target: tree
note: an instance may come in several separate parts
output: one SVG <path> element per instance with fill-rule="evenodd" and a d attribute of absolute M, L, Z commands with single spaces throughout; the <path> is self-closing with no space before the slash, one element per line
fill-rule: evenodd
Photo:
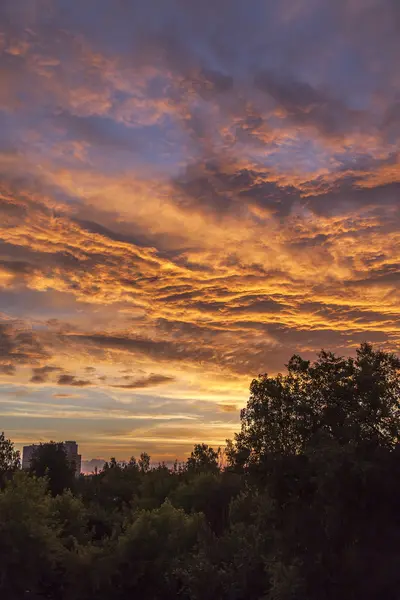
<path fill-rule="evenodd" d="M 192 477 L 186 482 L 182 482 L 176 489 L 171 491 L 169 497 L 173 505 L 177 507 L 182 508 L 188 513 L 198 512 L 204 514 L 208 523 L 213 531 L 218 534 L 227 526 L 230 502 L 240 491 L 240 487 L 242 483 L 240 476 L 234 473 L 226 472 L 221 473 L 205 472 L 201 472 Z"/>
<path fill-rule="evenodd" d="M 31 461 L 30 472 L 39 477 L 47 477 L 50 491 L 54 495 L 61 494 L 64 490 L 73 488 L 75 481 L 75 473 L 74 466 L 69 463 L 63 443 L 50 442 L 48 443 L 40 444 L 35 450 Z"/>
<path fill-rule="evenodd" d="M 188 471 L 203 472 L 219 472 L 219 459 L 221 452 L 220 448 L 216 451 L 211 447 L 204 443 L 202 444 L 196 444 L 187 461 L 187 467 Z"/>
<path fill-rule="evenodd" d="M 155 509 L 160 507 L 173 490 L 179 484 L 179 478 L 172 473 L 166 466 L 160 465 L 150 470 L 143 476 L 141 476 L 139 485 L 132 503 L 135 507 L 143 509 Z"/>
<path fill-rule="evenodd" d="M 47 596 L 47 590 L 57 584 L 55 573 L 56 564 L 62 553 L 62 548 L 57 538 L 57 529 L 51 518 L 50 499 L 46 492 L 46 486 L 44 481 L 37 480 L 23 472 L 18 472 L 7 484 L 4 491 L 0 493 L 0 596 L 9 600 L 19 600 L 26 597 L 35 597 L 35 593 L 42 597 L 56 597 L 58 596 Z"/>
<path fill-rule="evenodd" d="M 328 352 L 321 352 L 316 362 L 312 364 L 298 356 L 293 356 L 288 365 L 288 375 L 271 378 L 262 375 L 252 382 L 249 402 L 241 414 L 242 428 L 227 453 L 234 465 L 246 467 L 251 482 L 271 499 L 268 523 L 263 526 L 264 535 L 271 538 L 270 549 L 265 548 L 266 570 L 269 574 L 268 600 L 325 600 L 360 597 L 370 600 L 380 597 L 395 599 L 400 581 L 399 573 L 400 561 L 400 528 L 395 499 L 399 494 L 400 362 L 394 355 L 373 349 L 370 345 L 364 344 L 358 350 L 355 358 L 342 358 Z"/>
<path fill-rule="evenodd" d="M 14 449 L 14 445 L 9 439 L 5 438 L 4 432 L 0 432 L 0 484 L 1 486 L 8 474 L 10 474 L 17 470 L 20 466 L 20 452 Z"/>
<path fill-rule="evenodd" d="M 104 464 L 103 468 L 100 472 L 80 478 L 76 486 L 85 501 L 94 502 L 107 510 L 121 509 L 129 504 L 138 492 L 140 482 L 143 478 L 143 473 L 134 457 L 127 462 L 123 461 L 117 461 L 114 457 Z"/>
<path fill-rule="evenodd" d="M 350 600 L 398 599 L 400 584 L 400 522 L 398 504 L 400 489 L 400 445 L 399 441 L 400 365 L 396 357 L 363 344 L 351 360 L 323 351 L 313 364 L 296 355 L 289 361 L 287 376 L 260 376 L 252 382 L 250 399 L 242 414 L 242 430 L 225 450 L 232 468 L 222 468 L 220 451 L 198 443 L 183 468 L 150 467 L 150 458 L 146 453 L 128 462 L 111 459 L 99 473 L 77 479 L 67 469 L 64 448 L 54 443 L 41 446 L 34 458 L 31 470 L 48 480 L 13 470 L 17 463 L 7 458 L 4 462 L 8 480 L 0 493 L 0 597 L 15 600 L 26 597 L 65 600 L 123 600 L 127 598 L 201 600 L 214 597 L 223 600 Z M 2 436 L 4 455 L 13 457 L 12 444 Z"/>
<path fill-rule="evenodd" d="M 150 469 L 150 456 L 146 452 L 142 452 L 140 456 L 138 463 L 139 468 L 142 473 L 147 473 Z"/>
<path fill-rule="evenodd" d="M 248 489 L 231 501 L 230 511 L 230 525 L 220 536 L 204 536 L 200 542 L 197 553 L 188 556 L 179 573 L 183 583 L 183 597 L 192 600 L 202 600 L 208 598 L 217 598 L 221 600 L 271 600 L 267 593 L 269 577 L 266 567 L 266 556 L 270 551 L 270 530 L 269 516 L 273 509 L 270 500 L 266 494 L 260 495 L 254 490 Z"/>
<path fill-rule="evenodd" d="M 81 499 L 74 496 L 69 489 L 63 493 L 51 499 L 50 508 L 52 518 L 58 524 L 59 530 L 59 537 L 65 547 L 69 549 L 75 549 L 80 544 L 85 544 L 89 542 L 91 538 L 91 532 L 89 529 L 89 515 Z"/>
<path fill-rule="evenodd" d="M 312 363 L 294 355 L 289 362 L 287 375 L 271 377 L 263 375 L 253 380 L 250 387 L 250 397 L 246 408 L 241 411 L 241 431 L 235 437 L 235 443 L 228 448 L 228 455 L 232 463 L 249 465 L 260 463 L 265 457 L 273 455 L 289 456 L 304 452 L 307 447 L 322 437 L 335 440 L 340 444 L 352 444 L 360 448 L 375 447 L 394 448 L 399 441 L 400 427 L 400 361 L 395 355 L 381 351 L 374 351 L 371 345 L 363 344 L 357 351 L 356 359 L 337 357 L 333 353 L 322 351 L 316 362 Z"/>
<path fill-rule="evenodd" d="M 134 597 L 151 600 L 158 598 L 171 599 L 178 597 L 180 584 L 175 575 L 176 570 L 183 561 L 187 560 L 187 556 L 197 543 L 201 534 L 205 527 L 202 515 L 186 515 L 183 510 L 176 509 L 167 501 L 160 508 L 150 511 L 139 511 L 133 515 L 133 520 L 119 538 L 113 557 L 115 564 L 115 572 L 112 583 L 112 594 L 106 592 L 105 597 L 109 598 L 122 599 Z"/>

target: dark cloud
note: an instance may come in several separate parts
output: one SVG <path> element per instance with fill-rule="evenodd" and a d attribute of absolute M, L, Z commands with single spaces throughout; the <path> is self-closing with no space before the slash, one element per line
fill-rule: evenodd
<path fill-rule="evenodd" d="M 162 298 L 164 302 L 184 302 L 189 300 L 190 301 L 201 296 L 201 292 L 199 291 L 189 291 L 185 292 L 177 293 L 165 296 Z"/>
<path fill-rule="evenodd" d="M 183 174 L 174 181 L 177 191 L 180 205 L 187 210 L 197 210 L 215 215 L 222 216 L 229 212 L 239 215 L 245 212 L 246 205 L 256 204 L 281 217 L 288 215 L 295 201 L 300 201 L 300 193 L 292 186 L 287 185 L 279 186 L 272 181 L 267 180 L 268 176 L 266 172 L 246 169 L 236 170 L 233 165 L 224 164 L 221 156 L 221 160 L 208 161 L 189 165 Z"/>
<path fill-rule="evenodd" d="M 75 341 L 87 342 L 91 343 L 96 347 L 107 349 L 111 349 L 135 353 L 144 354 L 156 358 L 164 360 L 176 360 L 190 357 L 197 360 L 211 360 L 215 354 L 211 349 L 204 347 L 197 347 L 191 344 L 165 340 L 154 340 L 143 337 L 127 337 L 115 335 L 95 334 L 75 334 L 70 338 Z"/>
<path fill-rule="evenodd" d="M 83 380 L 79 379 L 73 375 L 67 374 L 62 374 L 58 379 L 57 383 L 60 385 L 64 386 L 85 387 L 93 384 L 92 383 L 92 382 L 88 380 Z"/>
<path fill-rule="evenodd" d="M 333 351 L 343 355 L 349 354 L 355 346 L 362 342 L 369 341 L 387 344 L 390 340 L 390 336 L 389 332 L 380 331 L 379 328 L 370 327 L 362 331 L 356 325 L 352 330 L 347 324 L 343 324 L 341 329 L 336 330 L 332 328 L 307 328 L 299 326 L 295 328 L 291 328 L 280 324 L 268 324 L 266 330 L 280 342 L 280 347 L 277 351 L 277 356 L 281 355 L 282 364 L 287 363 L 288 358 L 295 353 L 300 353 L 304 354 L 306 358 L 315 356 L 315 353 L 322 349 Z M 266 365 L 270 364 L 266 361 Z"/>
<path fill-rule="evenodd" d="M 0 267 L 3 267 L 7 271 L 15 275 L 23 276 L 28 274 L 33 271 L 33 266 L 29 263 L 24 261 L 12 260 L 6 260 L 0 258 Z"/>
<path fill-rule="evenodd" d="M 72 217 L 71 220 L 85 230 L 95 234 L 99 234 L 113 241 L 146 247 L 151 246 L 149 233 L 144 231 L 138 231 L 136 235 L 132 235 L 132 228 L 129 223 L 122 223 L 118 223 L 118 212 L 109 212 L 98 210 L 94 207 L 91 211 L 91 217 L 95 216 L 102 222 L 98 222 L 84 218 Z M 78 213 L 87 216 L 88 209 L 84 207 L 79 207 Z M 126 230 L 126 232 L 118 231 L 110 228 L 110 223 L 113 223 L 117 228 Z"/>
<path fill-rule="evenodd" d="M 0 194 L 0 210 L 6 217 L 11 218 L 20 218 L 25 216 L 27 209 L 27 207 L 15 201 L 10 201 L 10 199 L 3 197 L 2 198 Z"/>
<path fill-rule="evenodd" d="M 232 77 L 210 69 L 204 68 L 197 74 L 182 80 L 181 86 L 191 90 L 199 94 L 203 99 L 208 100 L 214 99 L 216 94 L 221 94 L 225 92 L 229 92 L 233 87 L 233 79 Z"/>
<path fill-rule="evenodd" d="M 175 380 L 175 378 L 167 376 L 155 374 L 151 374 L 148 376 L 139 378 L 133 380 L 126 384 L 115 385 L 111 387 L 117 387 L 121 389 L 141 389 L 161 385 L 165 383 L 169 383 Z"/>
<path fill-rule="evenodd" d="M 202 312 L 208 313 L 214 313 L 224 308 L 224 304 L 223 302 L 215 301 L 195 301 L 191 303 L 191 306 Z"/>
<path fill-rule="evenodd" d="M 391 265 L 388 265 L 383 269 L 377 271 L 375 270 L 369 273 L 365 278 L 361 279 L 356 279 L 348 282 L 349 285 L 360 286 L 383 285 L 390 285 L 394 288 L 400 288 L 400 264 L 395 263 Z"/>
<path fill-rule="evenodd" d="M 48 357 L 48 353 L 35 332 L 27 330 L 25 324 L 13 322 L 7 323 L 0 323 L 0 361 L 15 365 L 22 364 L 34 364 L 40 360 Z"/>
<path fill-rule="evenodd" d="M 0 324 L 0 354 L 1 358 L 6 358 L 12 354 L 15 347 L 13 340 L 13 338 L 11 334 L 12 330 L 9 326 L 4 324 Z"/>
<path fill-rule="evenodd" d="M 322 133 L 330 135 L 338 135 L 361 127 L 366 120 L 366 116 L 363 111 L 348 108 L 342 101 L 334 99 L 325 93 L 314 88 L 307 82 L 298 81 L 284 78 L 281 73 L 267 72 L 261 72 L 255 76 L 255 84 L 257 88 L 270 95 L 278 105 L 286 111 L 289 118 L 299 125 L 309 125 L 317 127 Z"/>
<path fill-rule="evenodd" d="M 333 216 L 350 214 L 358 210 L 365 210 L 371 207 L 377 207 L 377 212 L 380 216 L 381 223 L 376 225 L 380 231 L 383 226 L 390 227 L 396 226 L 399 218 L 397 215 L 389 214 L 389 223 L 385 223 L 385 210 L 396 204 L 398 198 L 400 193 L 400 184 L 396 182 L 379 184 L 379 180 L 376 185 L 365 188 L 359 185 L 363 180 L 370 176 L 373 171 L 367 172 L 363 175 L 357 176 L 354 175 L 341 178 L 336 182 L 334 186 L 330 185 L 328 189 L 324 189 L 319 193 L 311 193 L 304 199 L 303 204 L 313 211 L 316 215 L 324 215 Z"/>
<path fill-rule="evenodd" d="M 108 351 L 112 350 L 141 355 L 159 361 L 167 361 L 191 364 L 215 365 L 220 369 L 225 369 L 232 374 L 253 374 L 260 364 L 268 364 L 269 357 L 275 353 L 271 351 L 271 342 L 268 337 L 249 347 L 248 336 L 242 332 L 242 340 L 233 327 L 232 331 L 236 338 L 232 346 L 227 341 L 226 336 L 230 327 L 221 322 L 218 329 L 202 328 L 178 323 L 174 328 L 164 327 L 164 331 L 169 331 L 174 339 L 159 341 L 143 338 L 137 338 L 96 334 L 95 335 L 74 334 L 68 339 L 84 344 L 87 353 L 91 347 Z M 136 379 L 128 383 L 114 384 L 118 387 L 134 388 L 138 387 Z M 145 386 L 148 378 L 139 378 L 139 384 Z"/>
<path fill-rule="evenodd" d="M 259 299 L 245 298 L 243 304 L 236 306 L 230 306 L 227 308 L 228 312 L 235 313 L 253 314 L 262 313 L 271 313 L 273 314 L 281 312 L 282 310 L 286 310 L 293 306 L 286 304 L 282 304 L 272 299 Z"/>
<path fill-rule="evenodd" d="M 8 363 L 10 364 L 0 364 L 0 373 L 11 376 L 15 375 L 16 369 L 16 367 L 12 364 Z"/>
<path fill-rule="evenodd" d="M 169 383 L 175 380 L 175 377 L 166 376 L 159 374 L 152 373 L 148 375 L 135 378 L 132 376 L 126 375 L 123 377 L 121 382 L 108 384 L 111 387 L 121 389 L 143 389 L 164 384 Z M 85 387 L 95 385 L 95 381 L 85 379 L 81 379 L 74 375 L 65 373 L 60 375 L 57 381 L 58 385 L 78 387 Z M 107 376 L 101 376 L 97 379 L 104 384 L 107 380 Z M 85 372 L 93 373 L 93 371 L 86 368 Z M 47 368 L 46 375 L 50 372 Z"/>
<path fill-rule="evenodd" d="M 60 367 L 51 366 L 46 364 L 45 366 L 33 368 L 32 371 L 32 376 L 30 381 L 33 383 L 43 383 L 48 381 L 48 376 L 55 372 L 62 370 Z"/>

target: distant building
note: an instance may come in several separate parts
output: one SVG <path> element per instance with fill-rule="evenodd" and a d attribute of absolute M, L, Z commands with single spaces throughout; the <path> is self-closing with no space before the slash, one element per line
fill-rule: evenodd
<path fill-rule="evenodd" d="M 74 465 L 75 470 L 75 474 L 78 478 L 81 472 L 81 456 L 78 452 L 78 444 L 74 441 L 64 441 L 64 447 L 66 451 L 67 457 L 70 463 L 70 464 Z"/>
<path fill-rule="evenodd" d="M 30 468 L 30 464 L 35 450 L 38 446 L 39 445 L 29 445 L 23 447 L 22 462 L 22 469 L 28 469 Z"/>
<path fill-rule="evenodd" d="M 74 466 L 75 474 L 78 478 L 81 472 L 81 456 L 78 452 L 78 444 L 74 441 L 66 441 L 62 443 L 65 450 L 67 458 L 70 464 Z M 23 447 L 22 464 L 22 469 L 29 469 L 35 451 L 39 445 L 37 444 L 33 444 Z"/>

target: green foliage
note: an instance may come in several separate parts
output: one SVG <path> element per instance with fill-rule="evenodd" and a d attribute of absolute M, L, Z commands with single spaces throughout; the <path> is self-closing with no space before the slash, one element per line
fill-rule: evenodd
<path fill-rule="evenodd" d="M 46 588 L 50 587 L 55 578 L 57 562 L 62 549 L 57 536 L 57 531 L 51 518 L 50 499 L 46 491 L 46 482 L 32 478 L 19 471 L 6 486 L 0 497 L 0 597 L 11 600 L 23 598 L 26 592 L 35 593 L 44 592 Z"/>
<path fill-rule="evenodd" d="M 0 597 L 9 600 L 44 598 L 55 600 L 164 600 L 180 598 L 184 600 L 355 600 L 398 600 L 400 584 L 400 524 L 398 501 L 400 490 L 400 448 L 399 439 L 400 376 L 398 359 L 363 344 L 354 359 L 342 359 L 324 351 L 313 365 L 295 355 L 289 362 L 287 376 L 260 377 L 252 382 L 250 399 L 242 414 L 242 430 L 225 450 L 229 466 L 221 469 L 221 451 L 199 443 L 185 464 L 168 469 L 164 464 L 152 469 L 147 453 L 123 463 L 111 458 L 102 471 L 75 480 L 58 443 L 43 445 L 34 459 L 31 474 L 17 470 L 19 458 L 10 441 L 0 436 L 0 461 L 5 477 L 0 496 Z"/>
<path fill-rule="evenodd" d="M 5 438 L 4 432 L 0 432 L 0 486 L 5 482 L 6 478 L 20 467 L 20 455 L 18 451 L 14 449 L 14 445 L 9 439 Z"/>
<path fill-rule="evenodd" d="M 143 599 L 164 598 L 175 598 L 179 587 L 179 582 L 174 575 L 174 571 L 196 545 L 204 527 L 201 515 L 188 516 L 181 510 L 175 508 L 167 501 L 158 509 L 151 511 L 140 511 L 134 515 L 132 523 L 128 525 L 124 533 L 119 537 L 115 552 L 116 573 L 113 579 L 113 589 L 118 591 L 116 598 L 126 598 L 131 594 Z"/>
<path fill-rule="evenodd" d="M 91 501 L 101 506 L 107 510 L 119 510 L 130 503 L 136 493 L 141 479 L 139 466 L 133 456 L 129 462 L 119 462 L 112 458 L 104 466 L 103 470 L 96 474 L 81 478 L 78 482 L 78 488 L 86 501 Z"/>
<path fill-rule="evenodd" d="M 79 544 L 85 544 L 89 542 L 91 538 L 89 527 L 89 514 L 81 499 L 73 496 L 72 492 L 69 490 L 51 500 L 50 508 L 52 517 L 59 527 L 59 537 L 63 544 L 69 549 L 77 548 Z"/>
<path fill-rule="evenodd" d="M 49 489 L 53 495 L 61 494 L 64 490 L 73 488 L 75 481 L 75 475 L 73 465 L 69 464 L 63 443 L 49 442 L 50 443 L 41 444 L 36 448 L 32 457 L 30 467 L 30 472 L 38 477 L 47 477 Z"/>
<path fill-rule="evenodd" d="M 140 483 L 137 488 L 135 496 L 131 504 L 138 508 L 147 509 L 159 508 L 171 494 L 175 488 L 179 485 L 179 478 L 165 466 L 159 465 L 158 467 L 146 472 L 146 477 L 142 477 Z"/>

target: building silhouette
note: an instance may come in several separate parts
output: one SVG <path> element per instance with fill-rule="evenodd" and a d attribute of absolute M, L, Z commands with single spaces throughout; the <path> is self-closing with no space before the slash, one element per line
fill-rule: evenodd
<path fill-rule="evenodd" d="M 74 441 L 66 441 L 62 443 L 67 457 L 68 462 L 74 467 L 76 477 L 80 476 L 81 470 L 81 456 L 78 452 L 78 444 Z M 31 444 L 23 447 L 22 462 L 22 469 L 29 469 L 35 451 L 39 446 L 39 444 Z"/>

